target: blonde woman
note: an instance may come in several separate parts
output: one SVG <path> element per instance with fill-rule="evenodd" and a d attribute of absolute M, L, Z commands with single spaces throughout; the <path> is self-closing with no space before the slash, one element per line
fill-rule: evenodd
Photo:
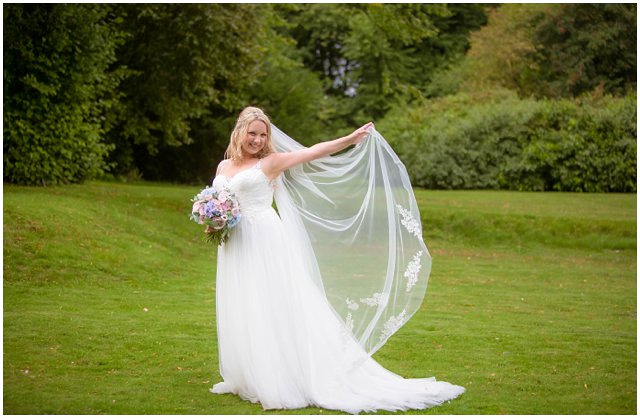
<path fill-rule="evenodd" d="M 382 409 L 390 411 L 432 407 L 459 396 L 465 388 L 430 378 L 405 379 L 383 368 L 371 356 L 418 308 L 423 297 L 430 268 L 430 257 L 422 239 L 415 200 L 403 166 L 370 122 L 346 136 L 304 148 L 276 128 L 260 108 L 248 107 L 242 111 L 233 130 L 225 159 L 218 167 L 213 185 L 230 189 L 237 196 L 242 216 L 226 242 L 217 248 L 216 305 L 220 373 L 223 379 L 210 390 L 214 393 L 232 393 L 252 402 L 259 402 L 264 409 L 288 409 L 312 406 L 355 413 Z M 354 144 L 350 151 L 329 157 Z M 275 195 L 277 211 L 272 207 Z"/>

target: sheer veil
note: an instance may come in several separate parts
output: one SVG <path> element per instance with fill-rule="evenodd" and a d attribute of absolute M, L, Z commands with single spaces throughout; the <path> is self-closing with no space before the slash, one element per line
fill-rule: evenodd
<path fill-rule="evenodd" d="M 424 297 L 431 268 L 431 257 L 423 240 L 419 211 L 406 169 L 384 138 L 373 127 L 366 139 L 343 153 L 315 160 L 288 170 L 276 179 L 275 202 L 288 237 L 297 250 L 290 256 L 300 258 L 308 267 L 318 288 L 323 292 L 332 307 L 367 353 L 373 354 L 418 310 Z M 272 140 L 278 152 L 288 152 L 305 148 L 272 124 Z"/>

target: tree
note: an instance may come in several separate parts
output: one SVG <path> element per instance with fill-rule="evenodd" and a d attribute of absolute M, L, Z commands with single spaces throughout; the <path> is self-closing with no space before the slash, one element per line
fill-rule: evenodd
<path fill-rule="evenodd" d="M 550 6 L 543 4 L 504 4 L 498 8 L 489 10 L 488 24 L 477 31 L 472 33 L 470 39 L 471 46 L 468 51 L 462 72 L 463 84 L 463 89 L 470 91 L 480 91 L 502 87 L 521 92 L 528 91 L 530 83 L 531 73 L 537 71 L 537 64 L 529 58 L 536 50 L 533 39 L 537 23 L 543 18 L 546 11 Z"/>
<path fill-rule="evenodd" d="M 442 55 L 461 53 L 466 47 L 462 39 L 452 34 L 458 33 L 465 37 L 468 31 L 482 24 L 484 13 L 477 5 L 450 8 L 444 5 L 416 4 L 315 4 L 300 6 L 288 6 L 278 9 L 294 26 L 290 33 L 304 52 L 304 60 L 307 66 L 323 77 L 326 94 L 345 100 L 337 113 L 344 115 L 346 123 L 354 123 L 365 118 L 380 118 L 396 101 L 421 95 L 425 84 L 438 66 L 447 61 Z M 468 23 L 455 23 L 460 16 L 469 16 Z M 450 38 L 444 31 L 452 30 Z"/>
<path fill-rule="evenodd" d="M 265 55 L 261 63 L 258 77 L 250 88 L 250 102 L 263 108 L 275 123 L 289 135 L 306 145 L 311 145 L 321 139 L 326 139 L 342 128 L 334 123 L 337 105 L 335 98 L 325 95 L 321 75 L 304 66 L 303 54 L 296 46 L 295 41 L 287 34 L 293 25 L 287 21 L 271 7 L 266 34 L 262 44 L 265 49 Z"/>
<path fill-rule="evenodd" d="M 250 104 L 262 107 L 276 124 L 294 138 L 308 145 L 332 136 L 342 128 L 334 123 L 336 110 L 335 98 L 326 96 L 319 75 L 304 67 L 301 53 L 288 33 L 292 25 L 279 14 L 272 5 L 259 5 L 255 10 L 258 18 L 252 23 L 260 29 L 251 40 L 256 45 L 253 58 L 258 62 L 253 69 L 253 74 L 244 86 L 237 85 L 232 92 L 238 99 L 232 106 L 211 105 L 208 112 L 199 117 L 188 120 L 190 142 L 177 146 L 159 143 L 155 154 L 151 158 L 143 146 L 132 147 L 133 159 L 146 179 L 177 181 L 191 183 L 209 183 L 214 175 L 216 166 L 222 158 L 238 113 L 245 106 Z M 276 6 L 283 9 L 289 7 L 296 8 L 296 5 Z"/>
<path fill-rule="evenodd" d="M 3 152 L 4 180 L 16 183 L 38 185 L 79 182 L 103 172 L 107 167 L 105 157 L 111 148 L 101 140 L 108 127 L 104 116 L 116 99 L 116 89 L 124 74 L 119 70 L 109 68 L 116 60 L 115 51 L 123 36 L 115 27 L 116 19 L 109 6 L 103 5 L 25 4 L 4 5 L 4 77 Z"/>
<path fill-rule="evenodd" d="M 134 73 L 121 84 L 121 106 L 111 116 L 116 124 L 109 137 L 117 151 L 113 157 L 119 166 L 118 172 L 126 171 L 135 166 L 142 169 L 157 165 L 153 160 L 161 148 L 170 151 L 194 141 L 191 127 L 197 121 L 215 115 L 225 115 L 245 104 L 247 87 L 255 80 L 262 52 L 255 38 L 260 39 L 264 30 L 263 21 L 257 5 L 241 4 L 128 4 L 118 6 L 118 11 L 123 17 L 122 29 L 129 35 L 126 43 L 118 49 L 118 63 Z"/>
<path fill-rule="evenodd" d="M 415 48 L 426 39 L 435 38 L 438 32 L 432 18 L 447 16 L 449 12 L 443 5 L 407 4 L 377 5 L 373 4 L 368 6 L 360 13 L 354 14 L 349 19 L 351 30 L 345 41 L 344 53 L 347 58 L 357 63 L 352 73 L 358 84 L 356 91 L 358 107 L 370 117 L 378 118 L 383 116 L 398 98 L 419 95 L 419 91 L 414 85 L 415 81 L 424 80 L 422 73 L 422 58 Z"/>
<path fill-rule="evenodd" d="M 544 19 L 538 24 L 532 41 L 537 47 L 537 53 L 534 59 L 539 69 L 538 78 L 544 88 L 542 94 L 549 96 L 560 96 L 565 97 L 576 96 L 596 88 L 605 93 L 624 94 L 628 89 L 636 90 L 637 35 L 636 4 L 559 4 L 549 10 Z"/>
<path fill-rule="evenodd" d="M 504 87 L 517 91 L 521 96 L 550 97 L 572 97 L 597 89 L 602 93 L 622 94 L 628 90 L 636 90 L 636 4 L 505 4 L 490 13 L 488 25 L 471 35 L 471 46 L 463 66 L 464 90 L 473 91 Z"/>

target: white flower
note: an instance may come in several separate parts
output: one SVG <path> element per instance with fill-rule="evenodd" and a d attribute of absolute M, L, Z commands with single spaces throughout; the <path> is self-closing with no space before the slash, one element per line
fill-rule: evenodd
<path fill-rule="evenodd" d="M 404 274 L 404 277 L 408 279 L 407 284 L 406 290 L 408 293 L 416 283 L 418 279 L 418 274 L 421 268 L 421 261 L 420 259 L 423 254 L 422 250 L 418 252 L 418 253 L 414 255 L 413 260 L 408 264 L 407 269 Z"/>

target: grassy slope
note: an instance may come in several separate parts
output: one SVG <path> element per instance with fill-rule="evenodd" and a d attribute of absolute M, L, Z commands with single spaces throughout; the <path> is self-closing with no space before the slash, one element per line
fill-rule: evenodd
<path fill-rule="evenodd" d="M 595 414 L 636 413 L 636 195 L 617 195 L 451 191 L 416 191 L 422 212 L 425 239 L 435 261 L 424 306 L 375 356 L 386 368 L 408 377 L 432 376 L 468 387 L 466 395 L 439 408 L 411 413 L 442 414 Z M 39 189 L 4 185 L 4 413 L 215 414 L 262 413 L 262 408 L 231 395 L 212 395 L 206 390 L 218 380 L 215 323 L 215 252 L 199 240 L 201 229 L 187 219 L 189 200 L 198 188 L 147 183 L 128 185 L 95 182 L 86 185 Z M 289 413 L 330 413 L 314 407 Z"/>

